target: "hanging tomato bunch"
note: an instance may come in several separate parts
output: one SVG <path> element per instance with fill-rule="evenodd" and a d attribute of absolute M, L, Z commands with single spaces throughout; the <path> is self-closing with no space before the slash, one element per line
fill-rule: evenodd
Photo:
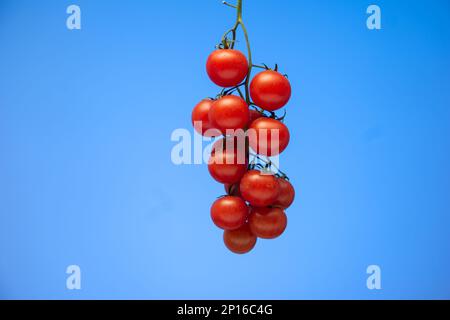
<path fill-rule="evenodd" d="M 219 45 L 209 56 L 206 63 L 206 70 L 210 80 L 223 89 L 216 97 L 202 100 L 192 110 L 192 122 L 198 133 L 208 137 L 219 137 L 213 146 L 208 164 L 209 173 L 218 182 L 224 184 L 226 195 L 220 197 L 211 205 L 211 218 L 215 225 L 224 230 L 223 239 L 227 248 L 233 252 L 241 254 L 249 252 L 255 246 L 257 238 L 274 239 L 283 233 L 287 225 L 287 217 L 285 211 L 294 201 L 295 191 L 287 176 L 274 165 L 268 157 L 276 156 L 283 152 L 289 144 L 290 136 L 287 126 L 283 123 L 286 113 L 280 118 L 275 112 L 287 104 L 291 95 L 291 87 L 286 75 L 279 73 L 277 65 L 272 69 L 265 65 L 253 65 L 252 57 L 247 31 L 242 19 L 242 0 L 237 0 L 237 5 L 225 4 L 236 9 L 238 16 L 233 27 L 224 34 Z M 235 48 L 238 27 L 241 27 L 247 46 L 247 56 Z M 253 68 L 258 68 L 263 70 L 250 79 Z"/>

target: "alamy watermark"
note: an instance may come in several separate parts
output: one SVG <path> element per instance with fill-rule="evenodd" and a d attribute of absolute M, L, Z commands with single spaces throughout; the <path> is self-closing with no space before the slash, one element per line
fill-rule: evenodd
<path fill-rule="evenodd" d="M 66 274 L 70 275 L 66 278 L 66 288 L 69 290 L 80 290 L 81 288 L 81 268 L 77 265 L 69 265 L 66 269 Z"/>
<path fill-rule="evenodd" d="M 367 8 L 366 13 L 370 15 L 367 19 L 366 21 L 366 25 L 369 30 L 380 30 L 381 28 L 381 8 L 377 5 L 372 4 L 374 5 L 371 5 Z"/>
<path fill-rule="evenodd" d="M 369 265 L 366 270 L 366 273 L 369 275 L 366 281 L 366 285 L 369 290 L 380 290 L 381 288 L 381 270 L 380 266 L 376 265 Z"/>
<path fill-rule="evenodd" d="M 202 122 L 194 122 L 195 131 L 191 131 L 183 128 L 175 129 L 171 135 L 171 141 L 175 143 L 171 151 L 171 160 L 174 165 L 194 165 L 215 163 L 218 164 L 246 164 L 253 161 L 261 160 L 278 168 L 280 165 L 280 159 L 279 154 L 285 146 L 280 144 L 280 137 L 279 129 L 261 129 L 257 130 L 251 129 L 246 130 L 240 129 L 235 130 L 231 129 L 227 130 L 224 135 L 216 137 L 209 137 L 208 131 L 202 136 L 196 132 L 201 132 Z M 212 135 L 218 132 L 210 128 Z"/>
<path fill-rule="evenodd" d="M 81 10 L 79 6 L 77 5 L 71 5 L 67 7 L 66 12 L 69 15 L 66 20 L 66 27 L 70 30 L 80 30 L 81 28 Z"/>

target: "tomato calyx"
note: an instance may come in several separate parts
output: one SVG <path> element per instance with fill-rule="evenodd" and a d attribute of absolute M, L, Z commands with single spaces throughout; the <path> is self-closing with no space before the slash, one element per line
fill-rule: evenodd
<path fill-rule="evenodd" d="M 287 114 L 286 109 L 283 110 L 283 115 L 281 117 L 277 116 L 275 112 L 273 111 L 267 111 L 270 115 L 268 117 L 279 121 L 282 122 L 284 122 L 284 120 Z"/>
<path fill-rule="evenodd" d="M 279 67 L 277 63 L 276 62 L 274 68 L 271 68 L 264 63 L 260 64 L 262 65 L 253 64 L 252 67 L 262 69 L 268 71 L 273 71 L 278 72 Z M 284 77 L 288 78 L 288 76 L 287 74 L 283 74 Z"/>
<path fill-rule="evenodd" d="M 220 43 L 215 46 L 217 50 L 224 49 L 233 49 L 234 47 L 234 45 L 237 41 L 234 39 L 229 39 L 227 35 Z"/>
<path fill-rule="evenodd" d="M 283 115 L 280 117 L 275 114 L 275 112 L 271 111 L 272 115 L 272 118 L 279 121 L 284 122 L 285 117 L 286 119 L 286 115 L 287 113 L 285 108 L 283 111 Z"/>
<path fill-rule="evenodd" d="M 283 109 L 283 114 L 282 116 L 278 116 L 274 111 L 268 111 L 261 108 L 252 102 L 251 102 L 249 107 L 256 111 L 260 113 L 262 117 L 266 117 L 274 119 L 279 121 L 284 122 L 284 121 L 286 117 L 287 113 L 286 109 Z"/>
<path fill-rule="evenodd" d="M 276 177 L 284 179 L 289 181 L 289 179 L 287 175 L 282 171 L 267 157 L 262 158 L 264 157 L 263 156 L 258 154 L 250 153 L 250 154 L 253 158 L 251 162 L 250 162 L 248 166 L 248 170 L 253 170 L 253 169 L 262 171 L 266 173 L 273 173 Z M 274 168 L 276 172 L 272 172 L 272 168 Z"/>
<path fill-rule="evenodd" d="M 267 71 L 268 70 L 273 70 L 264 63 L 260 64 L 262 65 L 253 64 L 252 67 L 262 69 Z M 276 66 L 275 64 L 276 68 L 278 68 L 277 64 Z"/>

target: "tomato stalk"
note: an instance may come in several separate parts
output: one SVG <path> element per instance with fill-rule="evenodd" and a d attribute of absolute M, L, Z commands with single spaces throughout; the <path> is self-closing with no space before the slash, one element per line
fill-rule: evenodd
<path fill-rule="evenodd" d="M 247 75 L 245 79 L 244 85 L 245 91 L 245 98 L 247 105 L 251 105 L 252 103 L 250 99 L 249 88 L 249 84 L 253 65 L 252 60 L 252 56 L 250 43 L 248 33 L 242 18 L 242 0 L 237 0 L 236 6 L 230 4 L 225 1 L 222 3 L 236 9 L 236 20 L 234 26 L 230 30 L 226 31 L 222 37 L 221 41 L 224 47 L 233 49 L 235 45 L 236 39 L 236 33 L 239 26 L 241 27 L 246 43 L 247 48 L 248 70 Z M 228 91 L 228 93 L 237 90 L 240 96 L 244 99 L 244 96 L 240 89 L 243 84 L 239 84 L 239 85 L 235 87 Z M 249 142 L 247 136 L 245 140 L 245 145 L 247 163 L 249 160 Z M 230 33 L 232 37 L 230 42 L 227 37 Z"/>
<path fill-rule="evenodd" d="M 227 3 L 229 2 L 223 1 L 222 2 L 223 4 L 236 9 L 238 8 L 234 5 Z"/>
<path fill-rule="evenodd" d="M 272 166 L 277 170 L 277 174 L 279 174 L 282 178 L 287 179 L 288 179 L 288 176 L 275 165 L 268 157 L 264 157 L 264 158 L 260 155 L 252 153 L 250 153 L 251 156 L 266 164 L 268 167 L 272 167 Z"/>
<path fill-rule="evenodd" d="M 231 7 L 235 8 L 237 12 L 236 21 L 233 27 L 224 34 L 221 41 L 225 48 L 229 48 L 233 49 L 236 41 L 236 33 L 239 26 L 241 27 L 246 42 L 247 50 L 248 54 L 247 55 L 249 67 L 247 75 L 245 81 L 245 99 L 248 105 L 251 105 L 249 90 L 249 83 L 253 66 L 252 61 L 252 56 L 249 38 L 247 30 L 243 21 L 242 14 L 242 4 L 243 0 L 237 0 L 236 6 L 230 4 L 224 1 L 223 3 Z M 231 32 L 232 36 L 231 44 L 230 45 L 227 36 L 228 36 Z"/>
<path fill-rule="evenodd" d="M 226 89 L 228 88 L 224 88 L 221 92 L 221 95 L 227 95 L 234 91 L 235 90 L 239 89 L 240 87 L 245 85 L 245 82 L 243 82 L 233 87 Z"/>
<path fill-rule="evenodd" d="M 262 66 L 264 65 L 259 65 L 253 64 L 253 67 L 262 69 L 266 70 L 270 70 L 269 69 L 266 65 Z"/>
<path fill-rule="evenodd" d="M 242 17 L 242 4 L 243 0 L 237 0 L 237 4 L 233 5 L 223 1 L 224 4 L 235 9 L 237 14 L 235 23 L 232 28 L 225 32 L 222 37 L 221 42 L 224 48 L 234 49 L 236 41 L 236 34 L 239 27 L 241 27 L 246 42 L 248 65 L 249 65 L 247 75 L 244 82 L 236 86 L 222 92 L 222 94 L 227 94 L 231 93 L 236 89 L 243 99 L 244 97 L 240 89 L 243 84 L 245 89 L 245 97 L 246 103 L 250 106 L 255 106 L 258 112 L 264 115 L 264 111 L 255 105 L 250 99 L 249 84 L 253 67 L 268 70 L 272 70 L 266 65 L 254 65 L 252 61 L 252 53 L 248 33 Z M 283 178 L 287 179 L 287 175 L 283 172 L 268 158 L 264 159 L 259 155 L 250 153 L 249 148 L 249 142 L 248 137 L 246 137 L 245 146 L 247 163 L 249 160 L 250 155 L 264 163 L 269 167 L 273 166 L 277 170 L 277 174 Z M 271 118 L 276 118 L 275 112 L 270 112 Z M 227 38 L 231 32 L 231 41 Z M 279 66 L 275 65 L 275 70 L 277 70 Z M 284 119 L 285 115 L 280 119 L 280 121 Z"/>

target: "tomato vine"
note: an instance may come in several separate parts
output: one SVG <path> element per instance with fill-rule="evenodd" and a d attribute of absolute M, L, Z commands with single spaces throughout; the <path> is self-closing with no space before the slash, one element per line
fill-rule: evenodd
<path fill-rule="evenodd" d="M 236 35 L 238 27 L 240 26 L 244 35 L 245 40 L 247 48 L 247 52 L 248 64 L 249 65 L 248 70 L 247 76 L 245 80 L 245 99 L 248 105 L 251 103 L 249 89 L 249 83 L 253 66 L 252 61 L 252 55 L 250 43 L 248 33 L 242 17 L 242 0 L 237 0 L 237 5 L 235 6 L 231 5 L 224 0 L 223 3 L 236 9 L 237 14 L 236 19 L 234 26 L 223 35 L 221 43 L 223 44 L 224 48 L 229 48 L 229 41 L 227 37 L 231 32 L 232 36 L 231 44 L 230 48 L 233 49 L 236 41 Z"/>
<path fill-rule="evenodd" d="M 291 95 L 291 87 L 287 76 L 279 73 L 277 63 L 272 70 L 266 64 L 258 65 L 253 63 L 251 47 L 247 30 L 243 20 L 242 9 L 243 0 L 237 0 L 236 5 L 223 1 L 225 5 L 236 10 L 236 19 L 232 27 L 223 34 L 215 50 L 208 57 L 206 68 L 209 78 L 222 89 L 214 98 L 205 99 L 196 105 L 192 113 L 192 122 L 200 134 L 207 136 L 223 136 L 214 143 L 208 166 L 209 173 L 217 181 L 224 184 L 226 195 L 219 197 L 211 206 L 211 217 L 215 225 L 224 230 L 224 243 L 232 252 L 242 254 L 250 251 L 255 245 L 257 238 L 273 239 L 281 235 L 285 230 L 287 223 L 286 209 L 291 206 L 295 196 L 295 191 L 287 176 L 270 158 L 283 152 L 289 144 L 290 134 L 287 126 L 283 123 L 286 116 L 286 109 L 280 117 L 275 112 L 287 104 Z M 239 28 L 244 35 L 247 51 L 247 56 L 235 48 Z M 242 155 L 242 146 L 236 150 L 228 147 L 229 141 L 234 145 L 243 131 L 245 142 L 243 147 L 245 161 L 239 162 Z M 252 77 L 253 68 L 264 70 Z M 204 129 L 197 129 L 196 122 Z"/>

